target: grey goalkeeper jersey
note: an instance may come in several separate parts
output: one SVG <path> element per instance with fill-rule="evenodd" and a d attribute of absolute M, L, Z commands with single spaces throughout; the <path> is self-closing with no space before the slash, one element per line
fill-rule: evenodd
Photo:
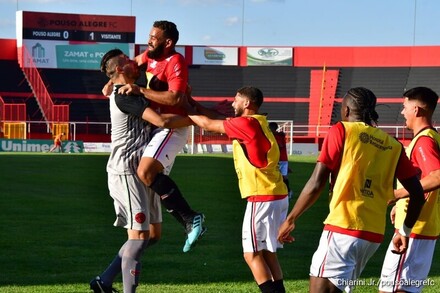
<path fill-rule="evenodd" d="M 150 124 L 141 118 L 144 111 L 149 105 L 149 101 L 142 96 L 130 96 L 117 94 L 117 89 L 121 86 L 116 86 L 110 97 L 111 139 L 111 151 L 107 166 L 107 172 L 120 175 L 129 174 L 136 174 L 136 170 L 142 155 L 144 149 L 148 143 L 151 128 Z"/>

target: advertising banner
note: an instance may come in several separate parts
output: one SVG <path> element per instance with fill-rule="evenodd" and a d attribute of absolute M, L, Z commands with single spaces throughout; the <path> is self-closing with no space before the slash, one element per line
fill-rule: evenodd
<path fill-rule="evenodd" d="M 0 139 L 0 152 L 48 152 L 53 145 L 53 140 L 28 140 L 6 139 Z M 62 146 L 64 153 L 83 153 L 84 146 L 82 141 L 63 141 Z"/>
<path fill-rule="evenodd" d="M 238 47 L 193 47 L 193 65 L 229 65 L 238 66 Z"/>
<path fill-rule="evenodd" d="M 272 66 L 277 65 L 292 66 L 293 62 L 293 50 L 291 47 L 287 48 L 269 47 L 247 47 L 247 66 L 258 65 L 268 65 Z"/>

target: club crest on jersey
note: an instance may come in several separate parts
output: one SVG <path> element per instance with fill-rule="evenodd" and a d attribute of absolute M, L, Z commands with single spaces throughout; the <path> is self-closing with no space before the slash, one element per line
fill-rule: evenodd
<path fill-rule="evenodd" d="M 144 213 L 137 213 L 135 216 L 135 221 L 138 223 L 144 223 L 146 219 L 146 217 Z"/>

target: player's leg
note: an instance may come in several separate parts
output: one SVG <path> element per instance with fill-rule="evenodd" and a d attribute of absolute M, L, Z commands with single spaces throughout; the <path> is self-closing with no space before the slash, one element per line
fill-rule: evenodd
<path fill-rule="evenodd" d="M 407 251 L 402 255 L 395 254 L 390 251 L 394 250 L 392 241 L 390 241 L 383 263 L 381 273 L 381 277 L 379 285 L 379 292 L 421 292 L 423 288 L 429 273 L 435 248 L 436 240 L 430 239 L 420 239 L 410 238 Z"/>
<path fill-rule="evenodd" d="M 242 238 L 243 256 L 246 263 L 251 271 L 255 281 L 262 292 L 275 292 L 275 283 L 274 285 L 271 269 L 267 263 L 263 253 L 267 248 L 266 243 L 268 232 L 265 223 L 268 223 L 265 220 L 271 208 L 267 202 L 247 202 L 242 228 Z"/>
<path fill-rule="evenodd" d="M 310 276 L 309 285 L 309 292 L 312 293 L 339 293 L 343 291 L 341 290 L 334 285 L 328 278 L 324 278 L 320 277 Z"/>
<path fill-rule="evenodd" d="M 113 197 L 116 216 L 116 220 L 114 226 L 122 227 L 127 229 L 128 239 L 121 247 L 116 255 L 106 270 L 96 277 L 90 283 L 90 288 L 95 292 L 112 292 L 112 284 L 117 275 L 122 272 L 124 285 L 130 288 L 137 286 L 140 269 L 140 258 L 147 245 L 149 236 L 150 216 L 148 210 L 149 205 L 146 187 L 136 175 L 120 175 L 108 174 L 108 185 L 111 197 Z"/>
<path fill-rule="evenodd" d="M 144 183 L 160 196 L 162 203 L 169 213 L 171 213 L 185 228 L 185 223 L 190 222 L 196 213 L 192 210 L 174 181 L 168 175 L 174 162 L 177 153 L 182 149 L 180 141 L 179 132 L 175 130 L 165 129 L 156 129 L 153 133 L 153 137 L 144 152 L 137 170 L 138 175 Z"/>
<path fill-rule="evenodd" d="M 287 197 L 285 198 L 265 203 L 263 205 L 261 209 L 262 217 L 264 217 L 262 228 L 266 231 L 266 238 L 265 242 L 266 246 L 263 252 L 263 256 L 266 263 L 269 268 L 276 288 L 276 292 L 285 292 L 282 269 L 277 256 L 277 250 L 284 247 L 279 243 L 277 238 L 278 234 L 278 227 L 280 227 L 287 215 L 289 205 L 289 201 Z"/>
<path fill-rule="evenodd" d="M 162 230 L 161 226 L 162 222 L 162 215 L 161 202 L 160 197 L 156 194 L 150 189 L 149 188 L 150 214 L 150 236 L 148 244 L 148 248 L 149 247 L 157 243 L 161 238 Z"/>
<path fill-rule="evenodd" d="M 168 176 L 170 172 L 176 156 L 178 152 L 182 150 L 187 138 L 187 128 L 173 129 L 158 129 L 153 132 L 153 137 L 145 150 L 138 169 L 138 174 L 145 183 L 160 196 L 162 203 L 169 213 L 173 215 L 184 228 L 188 236 L 183 252 L 189 251 L 191 247 L 203 233 L 203 229 L 202 224 L 204 220 L 204 216 L 192 209 L 182 194 L 176 183 Z"/>
<path fill-rule="evenodd" d="M 283 293 L 285 292 L 282 269 L 278 259 L 277 254 L 276 252 L 272 252 L 265 250 L 263 250 L 263 256 L 266 263 L 270 270 L 275 288 L 276 288 L 276 292 Z"/>
<path fill-rule="evenodd" d="M 126 226 L 127 230 L 128 240 L 122 255 L 121 266 L 123 284 L 124 288 L 124 292 L 135 292 L 138 285 L 142 267 L 141 258 L 147 246 L 149 238 L 150 218 L 150 191 L 136 175 L 134 175 L 126 178 L 131 179 L 124 182 L 129 188 L 128 194 L 126 194 L 126 206 L 128 217 Z"/>
<path fill-rule="evenodd" d="M 273 288 L 272 276 L 270 269 L 266 263 L 263 255 L 263 251 L 256 252 L 244 252 L 243 255 L 245 261 L 251 271 L 255 281 L 259 287 L 263 284 L 266 284 L 261 287 L 268 287 Z M 267 284 L 268 281 L 271 285 Z M 263 289 L 262 292 L 266 292 Z"/>
<path fill-rule="evenodd" d="M 368 261 L 378 248 L 380 244 L 355 237 L 331 231 L 324 230 L 321 235 L 319 245 L 312 258 L 312 262 L 310 268 L 310 292 L 340 292 L 345 290 L 352 291 L 356 285 L 356 282 Z M 334 285 L 332 287 L 329 282 Z"/>
<path fill-rule="evenodd" d="M 124 292 L 129 292 L 134 293 L 139 283 L 139 279 L 141 272 L 142 267 L 141 260 L 143 253 L 147 247 L 149 236 L 149 230 L 144 230 L 140 231 L 136 230 L 127 230 L 129 239 L 126 242 L 122 256 L 121 263 L 122 278 L 123 282 Z"/>

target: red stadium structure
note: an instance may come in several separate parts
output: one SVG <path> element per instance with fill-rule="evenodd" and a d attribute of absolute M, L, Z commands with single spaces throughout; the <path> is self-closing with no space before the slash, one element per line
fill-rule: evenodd
<path fill-rule="evenodd" d="M 294 126 L 293 134 L 295 142 L 321 142 L 329 126 L 338 121 L 341 98 L 350 87 L 363 86 L 372 90 L 378 97 L 379 124 L 401 140 L 409 139 L 410 135 L 403 126 L 403 119 L 400 114 L 403 91 L 416 86 L 428 86 L 440 94 L 440 46 L 394 47 L 290 47 L 282 49 L 292 53 L 291 64 L 250 64 L 248 53 L 253 47 L 221 47 L 237 51 L 235 64 L 202 64 L 197 61 L 197 54 L 202 47 L 182 46 L 189 67 L 190 81 L 195 99 L 208 106 L 224 99 L 232 100 L 236 90 L 244 85 L 253 85 L 259 87 L 265 95 L 265 102 L 261 110 L 268 114 L 269 120 L 292 121 Z M 107 79 L 99 70 L 60 69 L 38 68 L 25 69 L 20 66 L 16 40 L 10 39 L 0 39 L 0 44 L 3 50 L 0 58 L 2 81 L 0 85 L 0 104 L 1 132 L 5 137 L 5 123 L 26 122 L 27 138 L 51 139 L 51 124 L 63 122 L 67 124 L 73 139 L 89 142 L 110 142 L 108 99 L 101 94 L 101 90 Z M 220 58 L 222 54 L 216 54 L 214 49 L 205 46 L 204 55 L 209 57 Z M 139 53 L 146 45 L 135 45 L 135 54 Z M 434 123 L 440 122 L 440 114 L 436 111 Z M 195 138 L 199 141 L 207 138 L 202 134 Z M 266 52 L 272 52 L 270 48 L 266 47 Z M 214 140 L 225 140 L 220 137 Z"/>

